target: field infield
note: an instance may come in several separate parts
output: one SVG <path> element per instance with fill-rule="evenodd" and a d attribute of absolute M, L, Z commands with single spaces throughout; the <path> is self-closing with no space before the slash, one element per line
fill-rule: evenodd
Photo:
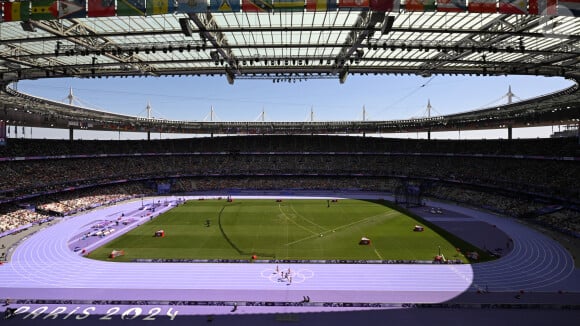
<path fill-rule="evenodd" d="M 443 253 L 446 259 L 469 262 L 462 252 L 474 250 L 472 246 L 434 227 L 425 221 L 390 207 L 390 203 L 381 200 L 329 199 L 237 199 L 232 201 L 211 199 L 207 200 L 190 200 L 155 218 L 91 252 L 87 257 L 98 260 L 113 261 L 109 256 L 112 250 L 123 250 L 125 254 L 113 260 L 128 262 L 143 259 L 184 260 L 251 260 L 253 256 L 258 259 L 277 260 L 304 260 L 308 261 L 325 260 L 405 260 L 432 261 L 437 254 Z M 358 244 L 363 237 L 370 239 L 370 245 Z M 414 232 L 415 225 L 424 226 L 424 232 Z M 164 237 L 155 237 L 155 232 L 164 230 Z"/>

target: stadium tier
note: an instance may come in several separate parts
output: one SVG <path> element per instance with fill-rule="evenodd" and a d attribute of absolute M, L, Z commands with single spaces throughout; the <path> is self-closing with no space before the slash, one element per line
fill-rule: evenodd
<path fill-rule="evenodd" d="M 291 189 L 340 191 L 346 189 L 395 193 L 400 184 L 411 184 L 421 188 L 425 195 L 475 204 L 515 216 L 530 215 L 543 206 L 556 205 L 577 207 L 580 202 L 580 194 L 576 185 L 580 169 L 578 162 L 579 146 L 575 138 L 511 140 L 434 141 L 335 136 L 238 136 L 177 140 L 141 141 L 81 141 L 12 139 L 1 151 L 0 188 L 1 200 L 8 206 L 24 202 L 40 207 L 59 198 L 73 196 L 78 192 L 92 192 L 108 194 L 113 189 L 119 189 L 122 199 L 160 192 L 180 194 L 211 190 L 225 193 L 238 190 L 278 190 Z M 68 214 L 80 210 L 76 205 L 66 204 L 64 208 L 45 209 L 48 214 Z M 495 196 L 501 200 L 475 200 L 480 196 Z"/>

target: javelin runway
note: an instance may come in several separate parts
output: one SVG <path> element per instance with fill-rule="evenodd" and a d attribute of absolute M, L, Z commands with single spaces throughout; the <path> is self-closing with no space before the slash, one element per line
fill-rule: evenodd
<path fill-rule="evenodd" d="M 308 295 L 311 306 L 302 309 L 309 311 L 324 311 L 329 308 L 315 303 L 331 302 L 400 304 L 407 303 L 437 303 L 449 301 L 463 294 L 480 290 L 516 292 L 521 290 L 530 291 L 547 289 L 568 278 L 574 271 L 573 258 L 558 243 L 510 219 L 461 207 L 438 203 L 437 205 L 451 211 L 458 211 L 472 218 L 495 225 L 513 239 L 513 248 L 507 255 L 496 261 L 472 265 L 390 264 L 329 264 L 209 263 L 120 263 L 95 261 L 83 257 L 69 248 L 68 242 L 86 229 L 88 225 L 122 213 L 131 214 L 144 223 L 150 218 L 139 216 L 141 202 L 129 202 L 115 206 L 94 210 L 83 215 L 72 217 L 38 232 L 19 245 L 13 253 L 9 262 L 0 267 L 0 291 L 3 297 L 14 299 L 73 300 L 213 301 L 230 302 L 299 302 Z M 293 283 L 281 282 L 275 273 L 276 268 L 291 271 Z M 290 308 L 272 308 L 268 312 L 288 312 Z M 206 313 L 204 309 L 198 308 L 198 313 Z M 260 311 L 245 308 L 245 312 Z M 231 311 L 221 309 L 219 314 Z"/>

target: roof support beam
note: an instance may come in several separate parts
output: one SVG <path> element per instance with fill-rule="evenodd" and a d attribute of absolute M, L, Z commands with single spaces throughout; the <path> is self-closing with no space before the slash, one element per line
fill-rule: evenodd
<path fill-rule="evenodd" d="M 202 14 L 198 14 L 192 13 L 188 14 L 189 17 L 197 27 L 201 37 L 211 43 L 217 52 L 229 65 L 225 70 L 227 79 L 229 84 L 233 84 L 234 82 L 235 75 L 240 73 L 237 61 L 229 45 L 225 34 L 221 32 L 211 13 L 209 12 Z M 208 31 L 213 29 L 213 32 Z"/>
<path fill-rule="evenodd" d="M 59 39 L 63 39 L 77 46 L 83 47 L 87 50 L 99 50 L 104 47 L 113 45 L 115 44 L 105 37 L 99 36 L 97 32 L 91 29 L 87 26 L 72 19 L 73 25 L 65 29 L 63 27 L 59 21 L 30 21 L 34 26 L 55 36 Z M 104 53 L 105 56 L 123 65 L 130 65 L 138 68 L 141 72 L 151 74 L 151 68 L 146 64 L 137 59 L 135 56 L 114 55 L 110 53 Z M 59 66 L 58 62 L 51 62 L 45 66 L 54 67 Z M 88 71 L 76 71 L 80 75 L 89 75 Z M 74 75 L 76 72 L 68 72 L 68 75 Z M 79 38 L 80 35 L 87 36 Z"/>
<path fill-rule="evenodd" d="M 362 47 L 362 42 L 366 39 L 370 39 L 374 33 L 376 24 L 383 21 L 385 16 L 385 12 L 374 12 L 374 11 L 369 14 L 369 12 L 361 12 L 353 27 L 354 29 L 350 31 L 340 51 L 335 60 L 335 69 L 338 73 L 340 83 L 344 83 L 345 80 L 348 73 L 348 66 L 345 65 L 346 61 L 358 50 Z M 359 28 L 364 27 L 362 30 Z"/>

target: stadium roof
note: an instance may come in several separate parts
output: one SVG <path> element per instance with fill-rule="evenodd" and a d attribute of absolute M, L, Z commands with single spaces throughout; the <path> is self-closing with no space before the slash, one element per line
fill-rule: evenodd
<path fill-rule="evenodd" d="M 560 0 L 559 6 L 540 11 L 537 0 L 522 1 L 494 0 L 413 1 L 400 4 L 398 0 L 284 0 L 136 1 L 43 1 L 3 2 L 4 22 L 0 23 L 0 82 L 3 87 L 0 119 L 17 125 L 108 130 L 151 131 L 186 133 L 315 133 L 392 132 L 428 130 L 487 129 L 521 126 L 579 123 L 580 119 L 580 95 L 577 82 L 580 78 L 580 17 L 580 11 Z M 348 74 L 483 75 L 529 75 L 560 76 L 576 80 L 573 86 L 565 90 L 516 104 L 435 118 L 371 122 L 253 122 L 211 123 L 147 119 L 69 106 L 19 93 L 6 86 L 18 80 L 67 77 L 90 78 L 178 75 L 222 75 L 231 84 L 237 79 L 270 79 L 274 82 L 287 82 L 298 79 L 328 78 L 346 82 Z M 77 11 L 62 11 L 76 3 L 88 4 Z M 112 5 L 112 11 L 95 11 L 94 6 Z M 17 3 L 29 10 L 10 11 Z M 148 6 L 156 3 L 166 3 L 166 7 Z M 378 9 L 376 5 L 389 5 Z"/>
<path fill-rule="evenodd" d="M 97 13 L 85 10 L 80 16 L 85 18 L 74 18 L 48 6 L 58 1 L 34 1 L 27 20 L 5 22 L 14 18 L 8 15 L 8 5 L 4 4 L 4 22 L 0 24 L 0 79 L 6 84 L 14 80 L 61 77 L 153 76 L 170 75 L 222 75 L 231 83 L 240 78 L 266 79 L 281 82 L 297 78 L 334 78 L 344 82 L 349 74 L 415 74 L 425 76 L 440 74 L 502 75 L 507 74 L 561 76 L 580 78 L 580 19 L 572 16 L 503 14 L 496 11 L 511 12 L 492 0 L 494 13 L 482 13 L 474 6 L 456 7 L 465 12 L 443 12 L 444 1 L 436 6 L 415 8 L 412 0 L 391 11 L 369 10 L 369 1 L 285 0 L 272 1 L 260 0 L 227 0 L 240 11 L 222 12 L 212 6 L 225 0 L 193 1 L 205 4 L 201 9 L 187 11 L 185 6 L 192 1 L 178 1 L 180 6 L 173 9 L 173 13 L 139 16 L 153 11 L 144 7 L 153 1 L 117 1 L 117 17 L 86 17 Z M 312 1 L 334 5 L 330 8 L 307 9 Z M 134 4 L 135 12 L 122 12 L 122 3 Z M 365 8 L 340 6 L 344 3 L 367 3 Z M 279 7 L 289 2 L 299 7 Z M 141 12 L 135 7 L 138 3 L 145 4 Z M 559 7 L 555 14 L 567 12 Z M 524 6 L 523 10 L 531 12 L 533 8 Z M 248 3 L 254 3 L 258 7 L 248 7 Z M 38 15 L 40 8 L 48 11 Z M 35 16 L 48 20 L 34 20 Z M 42 7 L 37 3 L 50 3 Z M 69 3 L 84 1 L 59 1 Z"/>

